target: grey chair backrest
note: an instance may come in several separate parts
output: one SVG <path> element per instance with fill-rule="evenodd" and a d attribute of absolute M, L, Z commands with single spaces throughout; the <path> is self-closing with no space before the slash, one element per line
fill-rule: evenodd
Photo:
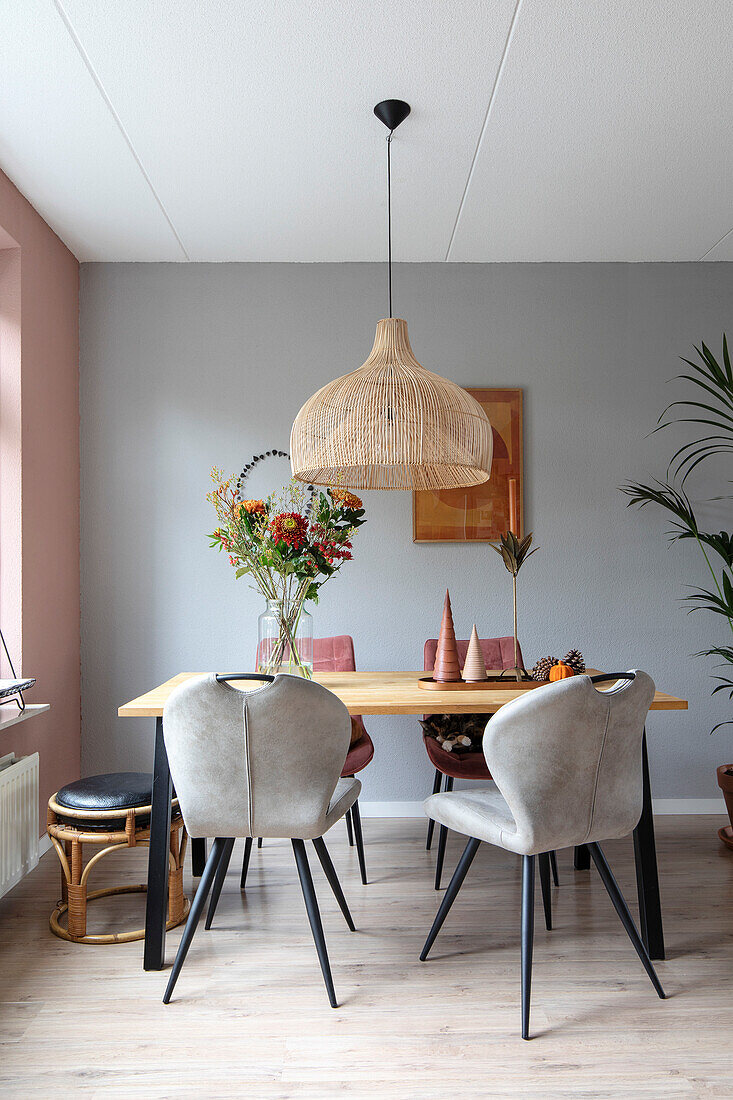
<path fill-rule="evenodd" d="M 288 675 L 280 675 L 273 681 L 246 693 L 216 679 L 213 673 L 186 680 L 171 693 L 163 712 L 163 733 L 173 781 L 188 833 L 198 837 L 320 837 L 326 812 L 343 767 L 350 742 L 350 719 L 346 707 L 335 695 L 317 683 Z"/>
<path fill-rule="evenodd" d="M 656 687 L 648 674 L 636 670 L 634 680 L 622 681 L 610 690 L 598 690 L 587 675 L 576 676 L 530 691 L 497 712 L 488 723 L 482 744 L 487 765 L 531 851 L 539 852 L 627 835 L 637 825 L 642 809 L 642 779 L 641 746 L 645 721 Z"/>

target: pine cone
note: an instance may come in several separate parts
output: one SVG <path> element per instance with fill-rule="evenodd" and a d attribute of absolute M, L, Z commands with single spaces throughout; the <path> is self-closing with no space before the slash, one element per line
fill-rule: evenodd
<path fill-rule="evenodd" d="M 576 674 L 580 674 L 586 672 L 586 665 L 582 653 L 576 649 L 571 649 L 561 661 L 571 667 Z"/>
<path fill-rule="evenodd" d="M 530 671 L 531 678 L 537 681 L 545 681 L 549 679 L 549 673 L 551 668 L 559 662 L 557 657 L 547 656 L 540 659 Z"/>

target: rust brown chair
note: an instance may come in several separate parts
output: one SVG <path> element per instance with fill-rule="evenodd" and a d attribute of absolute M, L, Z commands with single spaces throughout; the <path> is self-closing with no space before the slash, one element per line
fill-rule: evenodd
<path fill-rule="evenodd" d="M 348 635 L 313 638 L 313 667 L 316 672 L 356 671 L 353 638 Z M 352 778 L 370 763 L 374 754 L 374 746 L 360 715 L 352 716 L 352 726 L 362 734 L 352 741 L 342 773 L 342 778 Z M 362 884 L 367 885 L 367 873 L 358 798 L 345 816 L 349 845 L 356 846 Z M 240 885 L 244 889 L 253 841 L 249 837 L 246 842 Z"/>
<path fill-rule="evenodd" d="M 315 671 L 356 671 L 353 638 L 346 635 L 314 639 L 313 659 Z M 374 755 L 374 745 L 366 729 L 361 715 L 352 716 L 352 725 L 356 731 L 361 730 L 361 735 L 352 741 L 342 773 L 342 778 L 353 777 L 370 763 Z M 345 816 L 350 846 L 356 845 L 362 884 L 367 885 L 366 865 L 358 798 Z"/>
<path fill-rule="evenodd" d="M 492 778 L 481 750 L 460 755 L 442 749 L 436 740 L 424 734 L 424 743 L 429 758 L 435 769 L 433 794 L 440 793 L 442 782 L 444 791 L 452 791 L 455 779 L 489 782 Z M 479 639 L 485 664 L 488 670 L 501 670 L 513 668 L 515 664 L 513 635 L 502 637 Z M 435 890 L 440 889 L 448 829 L 440 825 L 435 877 Z M 437 647 L 437 638 L 427 639 L 424 646 L 424 669 L 431 672 L 434 666 Z M 464 664 L 468 647 L 468 639 L 460 639 L 456 641 L 460 666 Z M 554 881 L 558 886 L 558 877 L 556 857 L 554 850 L 548 858 Z M 427 831 L 426 850 L 431 849 L 435 821 L 430 818 Z M 541 868 L 544 887 L 547 868 L 543 859 Z M 521 668 L 523 661 L 520 647 L 518 655 Z M 545 891 L 546 906 L 549 902 L 549 893 Z M 546 918 L 550 918 L 546 907 Z"/>
<path fill-rule="evenodd" d="M 146 892 L 145 884 L 116 886 L 88 892 L 89 874 L 102 858 L 120 849 L 145 845 L 149 843 L 152 784 L 150 773 L 110 773 L 83 779 L 67 785 L 49 799 L 47 832 L 62 864 L 62 898 L 50 917 L 50 929 L 56 936 L 69 941 L 86 944 L 108 944 L 138 940 L 144 937 L 144 929 L 115 933 L 87 934 L 87 909 L 89 901 L 118 894 Z M 183 892 L 183 863 L 187 841 L 187 836 L 177 800 L 173 798 L 170 836 L 167 930 L 185 921 L 190 904 Z M 83 849 L 85 844 L 101 847 L 84 866 Z M 62 926 L 59 918 L 68 913 L 66 927 Z"/>

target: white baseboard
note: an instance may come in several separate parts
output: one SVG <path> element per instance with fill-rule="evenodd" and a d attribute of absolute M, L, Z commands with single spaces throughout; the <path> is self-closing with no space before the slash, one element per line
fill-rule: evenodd
<path fill-rule="evenodd" d="M 653 799 L 653 809 L 655 814 L 663 815 L 680 814 L 697 814 L 701 815 L 714 814 L 727 814 L 726 805 L 722 797 L 703 799 L 686 799 L 682 798 L 664 799 Z"/>
<path fill-rule="evenodd" d="M 359 805 L 360 812 L 362 817 L 377 818 L 425 818 L 422 801 L 404 801 L 364 802 L 360 800 Z"/>
<path fill-rule="evenodd" d="M 702 815 L 707 814 L 726 815 L 726 808 L 724 799 L 721 797 L 709 799 L 653 799 L 654 813 L 660 815 Z M 425 818 L 421 801 L 400 801 L 368 802 L 360 800 L 359 804 L 362 817 L 368 818 Z"/>
<path fill-rule="evenodd" d="M 45 832 L 39 837 L 38 850 L 39 858 L 52 848 L 51 840 L 47 832 Z"/>

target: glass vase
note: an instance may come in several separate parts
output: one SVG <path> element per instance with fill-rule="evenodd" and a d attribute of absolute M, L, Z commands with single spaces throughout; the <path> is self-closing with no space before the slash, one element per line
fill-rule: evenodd
<path fill-rule="evenodd" d="M 281 673 L 301 676 L 311 680 L 313 671 L 313 618 L 303 606 L 281 600 L 267 600 L 267 606 L 258 619 L 257 672 L 273 675 Z"/>

